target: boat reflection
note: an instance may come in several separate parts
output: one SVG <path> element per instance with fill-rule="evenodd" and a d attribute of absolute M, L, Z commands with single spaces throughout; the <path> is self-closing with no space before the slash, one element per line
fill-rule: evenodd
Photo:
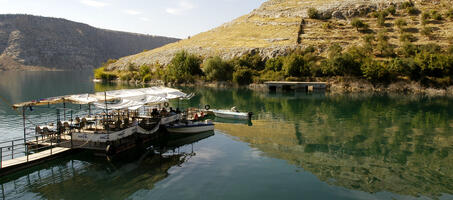
<path fill-rule="evenodd" d="M 190 158 L 196 156 L 196 152 L 192 151 L 194 143 L 214 135 L 214 132 L 207 132 L 194 135 L 167 138 L 165 145 L 154 148 L 142 149 L 135 149 L 110 159 L 103 159 L 94 157 L 90 154 L 85 153 L 81 153 L 68 158 L 59 159 L 48 163 L 36 169 L 32 169 L 22 172 L 14 177 L 4 178 L 0 179 L 3 199 L 10 198 L 29 198 L 21 195 L 17 197 L 15 195 L 33 194 L 37 196 L 30 198 L 61 199 L 124 199 L 129 197 L 136 192 L 142 190 L 149 190 L 153 188 L 156 183 L 168 177 L 170 168 L 180 166 Z"/>

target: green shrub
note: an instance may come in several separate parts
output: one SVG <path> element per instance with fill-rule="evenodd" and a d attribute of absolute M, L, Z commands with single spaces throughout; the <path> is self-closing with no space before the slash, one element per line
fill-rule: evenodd
<path fill-rule="evenodd" d="M 380 14 L 380 12 L 376 11 L 373 12 L 369 15 L 374 18 L 378 18 Z"/>
<path fill-rule="evenodd" d="M 389 68 L 387 63 L 376 61 L 370 59 L 363 63 L 364 64 L 360 67 L 363 73 L 363 77 L 364 77 L 369 80 L 375 82 L 390 82 L 396 76 L 391 71 Z"/>
<path fill-rule="evenodd" d="M 332 57 L 325 61 L 321 61 L 320 69 L 323 75 L 329 76 L 338 75 L 361 76 L 363 75 L 360 68 L 362 61 L 366 56 L 359 48 L 352 48 L 347 52 L 338 54 Z"/>
<path fill-rule="evenodd" d="M 323 23 L 322 26 L 323 29 L 328 30 L 335 28 L 334 24 L 331 22 L 325 22 L 327 23 Z"/>
<path fill-rule="evenodd" d="M 361 20 L 357 18 L 353 18 L 355 19 L 352 19 L 351 23 L 352 27 L 356 28 L 356 29 L 358 32 L 360 28 L 363 31 L 368 29 L 369 28 L 368 24 L 365 23 Z"/>
<path fill-rule="evenodd" d="M 384 15 L 382 14 L 381 13 L 378 17 L 377 22 L 378 26 L 382 27 L 385 26 L 385 21 L 386 19 Z"/>
<path fill-rule="evenodd" d="M 428 24 L 429 20 L 431 17 L 430 13 L 426 12 L 423 12 L 421 16 L 421 21 L 423 26 L 424 25 Z"/>
<path fill-rule="evenodd" d="M 277 72 L 282 70 L 283 66 L 283 57 L 277 57 L 275 58 L 271 58 L 266 61 L 265 68 L 266 71 L 272 71 Z"/>
<path fill-rule="evenodd" d="M 405 1 L 407 2 L 402 2 L 404 3 L 400 6 L 404 9 L 408 9 L 406 8 L 414 7 L 415 6 L 413 2 L 411 1 Z"/>
<path fill-rule="evenodd" d="M 120 80 L 123 81 L 127 81 L 131 80 L 133 75 L 132 74 L 128 72 L 128 73 L 121 74 L 120 76 Z"/>
<path fill-rule="evenodd" d="M 388 41 L 388 36 L 387 36 L 382 32 L 378 34 L 377 45 L 377 50 L 380 51 L 380 56 L 385 57 L 392 57 L 395 55 L 393 45 L 391 45 Z"/>
<path fill-rule="evenodd" d="M 420 12 L 417 8 L 413 7 L 410 7 L 406 8 L 407 13 L 410 15 L 418 15 Z"/>
<path fill-rule="evenodd" d="M 139 73 L 141 77 L 143 77 L 151 73 L 151 67 L 148 65 L 143 65 L 139 67 Z"/>
<path fill-rule="evenodd" d="M 223 60 L 219 56 L 215 56 L 217 57 L 210 58 L 205 61 L 203 65 L 203 70 L 208 80 L 213 81 L 215 80 L 220 81 L 227 81 L 232 80 L 232 75 L 234 70 L 233 66 L 229 63 Z"/>
<path fill-rule="evenodd" d="M 138 71 L 138 68 L 135 64 L 129 63 L 127 67 L 128 71 Z"/>
<path fill-rule="evenodd" d="M 151 74 L 147 74 L 144 76 L 143 77 L 142 81 L 145 82 L 149 82 L 153 79 L 152 78 Z"/>
<path fill-rule="evenodd" d="M 450 45 L 447 50 L 447 53 L 453 56 L 453 45 Z"/>
<path fill-rule="evenodd" d="M 304 57 L 298 54 L 294 53 L 284 59 L 283 68 L 286 76 L 290 76 L 294 77 L 305 76 L 309 75 L 310 72 L 308 66 L 306 66 L 304 59 Z"/>
<path fill-rule="evenodd" d="M 400 36 L 400 41 L 403 42 L 412 42 L 416 41 L 416 39 L 412 34 L 406 33 L 402 33 Z"/>
<path fill-rule="evenodd" d="M 333 58 L 339 55 L 341 55 L 341 54 L 343 50 L 343 49 L 339 44 L 335 43 L 331 45 L 328 50 L 328 58 Z"/>
<path fill-rule="evenodd" d="M 253 54 L 249 53 L 237 58 L 232 59 L 230 62 L 234 67 L 246 67 L 253 70 L 260 71 L 264 69 L 265 67 L 265 62 L 261 56 L 257 53 Z"/>
<path fill-rule="evenodd" d="M 407 76 L 412 80 L 416 80 L 414 81 L 420 80 L 421 76 L 421 71 L 420 67 L 416 64 L 413 58 L 396 58 L 390 61 L 390 67 L 400 74 L 400 75 Z"/>
<path fill-rule="evenodd" d="M 319 19 L 320 17 L 320 15 L 317 9 L 313 8 L 309 8 L 307 12 L 309 18 L 312 19 Z"/>
<path fill-rule="evenodd" d="M 203 73 L 200 67 L 201 62 L 202 62 L 201 58 L 195 55 L 187 53 L 186 51 L 179 51 L 173 58 L 167 68 L 167 81 L 177 82 L 181 83 L 182 82 L 193 82 L 194 80 L 194 76 L 201 75 Z"/>
<path fill-rule="evenodd" d="M 261 82 L 268 81 L 280 81 L 285 80 L 285 72 L 283 71 L 279 71 L 265 70 L 260 76 L 259 78 Z"/>
<path fill-rule="evenodd" d="M 453 69 L 453 61 L 452 57 L 442 54 L 431 53 L 426 51 L 425 51 L 418 53 L 415 57 L 415 61 L 420 67 L 422 73 L 427 76 L 436 77 L 443 77 L 450 72 L 451 69 Z"/>
<path fill-rule="evenodd" d="M 401 47 L 401 49 L 400 54 L 404 56 L 405 57 L 409 57 L 416 56 L 414 55 L 418 52 L 418 48 L 413 44 L 407 41 L 405 41 Z"/>
<path fill-rule="evenodd" d="M 423 28 L 420 32 L 421 34 L 431 39 L 432 37 L 433 28 L 431 27 L 423 27 Z"/>
<path fill-rule="evenodd" d="M 394 5 L 390 5 L 386 10 L 386 11 L 394 16 L 396 15 L 396 9 Z"/>
<path fill-rule="evenodd" d="M 234 73 L 233 74 L 233 82 L 238 84 L 241 85 L 245 85 L 249 84 L 253 82 L 253 71 L 250 69 L 246 67 L 238 67 Z"/>
<path fill-rule="evenodd" d="M 420 46 L 419 49 L 420 52 L 426 52 L 430 54 L 438 54 L 442 53 L 442 48 L 438 44 L 432 43 L 428 43 L 430 44 L 422 45 Z"/>
<path fill-rule="evenodd" d="M 450 8 L 446 13 L 446 17 L 447 17 L 451 20 L 453 20 L 453 8 Z"/>
<path fill-rule="evenodd" d="M 437 21 L 443 20 L 442 14 L 435 10 L 432 10 L 431 13 L 431 15 L 434 20 L 439 20 Z"/>
<path fill-rule="evenodd" d="M 407 26 L 407 22 L 403 19 L 397 19 L 395 22 L 395 24 L 398 28 L 400 31 L 400 32 L 404 32 L 404 27 Z"/>
<path fill-rule="evenodd" d="M 99 67 L 101 68 L 94 69 L 94 76 L 96 79 L 100 79 L 102 78 L 102 74 L 105 73 L 104 67 Z"/>

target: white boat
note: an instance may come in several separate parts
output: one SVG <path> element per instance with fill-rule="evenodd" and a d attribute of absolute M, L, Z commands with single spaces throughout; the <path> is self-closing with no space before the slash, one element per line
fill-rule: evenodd
<path fill-rule="evenodd" d="M 230 110 L 213 110 L 214 115 L 217 117 L 229 119 L 233 119 L 248 120 L 252 118 L 250 117 L 254 114 L 250 112 L 248 113 L 244 112 L 240 112 L 235 109 L 235 107 L 234 107 Z"/>
<path fill-rule="evenodd" d="M 205 132 L 214 130 L 214 123 L 213 125 L 212 121 L 198 122 L 193 122 L 189 121 L 189 123 L 180 123 L 169 125 L 166 126 L 167 131 L 170 133 L 184 133 L 189 134 Z"/>

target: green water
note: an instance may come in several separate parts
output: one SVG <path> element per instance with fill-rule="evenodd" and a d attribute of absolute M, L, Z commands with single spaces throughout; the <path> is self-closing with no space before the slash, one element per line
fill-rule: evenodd
<path fill-rule="evenodd" d="M 183 107 L 210 105 L 215 108 L 229 108 L 236 105 L 241 110 L 254 112 L 253 125 L 238 123 L 217 123 L 215 134 L 186 139 L 179 148 L 168 147 L 168 151 L 162 155 L 156 154 L 149 150 L 139 149 L 110 160 L 81 153 L 63 158 L 20 172 L 0 178 L 0 198 L 9 199 L 453 199 L 453 99 L 444 97 L 354 94 L 339 95 L 295 93 L 273 94 L 236 89 L 180 88 L 186 92 L 194 92 L 197 96 L 187 102 L 180 103 Z M 36 73 L 10 72 L 0 74 L 0 94 L 10 102 L 16 102 L 49 96 L 98 91 L 125 87 L 92 83 L 88 72 L 48 72 Z M 22 137 L 20 115 L 2 104 L 0 108 L 0 140 Z M 39 108 L 27 112 L 31 120 L 38 121 L 44 118 L 51 120 L 55 111 Z M 75 112 L 80 115 L 84 112 L 74 107 Z"/>

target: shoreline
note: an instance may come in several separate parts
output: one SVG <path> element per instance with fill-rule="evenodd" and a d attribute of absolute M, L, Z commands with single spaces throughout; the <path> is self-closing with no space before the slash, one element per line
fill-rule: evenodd
<path fill-rule="evenodd" d="M 453 85 L 446 88 L 423 87 L 420 82 L 404 81 L 400 81 L 386 85 L 382 84 L 378 84 L 374 85 L 370 82 L 366 80 L 340 80 L 336 79 L 334 80 L 327 80 L 327 89 L 322 91 L 332 94 L 361 93 L 391 93 L 411 95 L 443 96 L 453 97 Z M 269 91 L 266 85 L 262 83 L 254 83 L 247 85 L 239 85 L 228 82 L 212 82 L 198 81 L 194 83 L 183 83 L 179 84 L 171 83 L 165 83 L 161 80 L 157 80 L 145 83 L 138 81 L 123 81 L 119 80 L 106 81 L 99 79 L 93 79 L 93 82 L 98 83 L 110 83 L 147 86 L 167 86 L 172 87 L 176 86 L 191 87 L 201 86 L 211 88 L 245 88 L 256 91 Z"/>

